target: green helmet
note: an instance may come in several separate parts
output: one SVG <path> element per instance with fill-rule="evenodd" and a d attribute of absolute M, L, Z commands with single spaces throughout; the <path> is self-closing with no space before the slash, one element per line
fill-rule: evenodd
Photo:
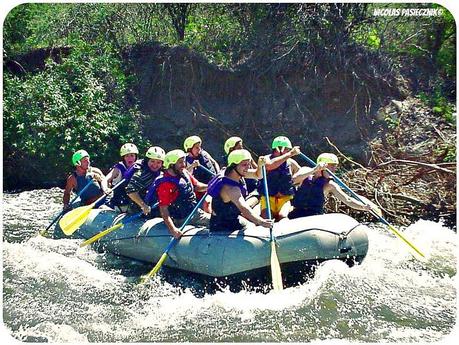
<path fill-rule="evenodd" d="M 129 143 L 127 143 L 123 145 L 122 146 L 120 149 L 120 156 L 122 157 L 128 154 L 137 154 L 139 153 L 138 149 L 135 144 Z"/>
<path fill-rule="evenodd" d="M 165 155 L 164 162 L 164 166 L 167 170 L 169 168 L 171 164 L 176 164 L 179 159 L 186 157 L 186 153 L 183 151 L 179 149 L 175 149 L 175 150 L 170 151 Z"/>
<path fill-rule="evenodd" d="M 236 150 L 233 150 L 228 156 L 228 166 L 229 166 L 233 164 L 238 164 L 245 160 L 251 160 L 252 158 L 250 152 L 244 149 L 240 149 Z"/>
<path fill-rule="evenodd" d="M 83 150 L 77 150 L 72 156 L 72 164 L 75 166 L 79 166 L 80 164 L 81 159 L 82 159 L 86 157 L 90 157 L 87 151 Z"/>
<path fill-rule="evenodd" d="M 335 154 L 329 153 L 321 153 L 317 158 L 317 164 L 323 163 L 332 164 L 337 164 L 339 163 L 338 158 Z"/>
<path fill-rule="evenodd" d="M 233 136 L 226 140 L 225 144 L 224 145 L 224 150 L 226 154 L 229 154 L 231 148 L 232 148 L 240 141 L 242 141 L 243 140 L 239 137 Z"/>
<path fill-rule="evenodd" d="M 184 142 L 184 146 L 185 152 L 189 152 L 187 151 L 192 148 L 196 143 L 202 143 L 202 141 L 200 137 L 198 136 L 189 136 L 191 137 L 187 137 Z"/>
<path fill-rule="evenodd" d="M 275 149 L 279 147 L 290 148 L 291 150 L 292 146 L 291 142 L 287 137 L 283 136 L 279 136 L 275 138 L 274 139 L 272 143 L 272 149 Z"/>
<path fill-rule="evenodd" d="M 154 147 L 151 147 L 147 150 L 146 155 L 147 158 L 152 159 L 160 160 L 164 162 L 165 156 L 165 152 L 162 148 L 157 146 L 152 146 Z"/>

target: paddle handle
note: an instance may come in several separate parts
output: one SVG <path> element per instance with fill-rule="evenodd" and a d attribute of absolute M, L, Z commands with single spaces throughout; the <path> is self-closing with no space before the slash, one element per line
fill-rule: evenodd
<path fill-rule="evenodd" d="M 104 192 L 104 194 L 95 201 L 91 204 L 95 206 L 99 203 L 99 202 L 103 200 L 109 195 L 116 189 L 123 184 L 126 180 L 124 177 L 123 179 L 118 182 L 115 186 L 113 186 L 109 192 Z"/>

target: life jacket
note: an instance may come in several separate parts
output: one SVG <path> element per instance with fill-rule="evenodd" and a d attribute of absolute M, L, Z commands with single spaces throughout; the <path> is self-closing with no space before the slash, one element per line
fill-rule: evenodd
<path fill-rule="evenodd" d="M 111 182 L 113 186 L 120 182 L 123 178 L 126 180 L 113 191 L 113 196 L 107 204 L 111 207 L 128 205 L 131 202 L 126 192 L 126 187 L 133 175 L 141 167 L 135 163 L 128 169 L 124 163 L 124 162 L 117 162 L 113 167 L 113 169 L 116 168 L 120 171 L 121 174 L 117 176 L 118 177 Z"/>
<path fill-rule="evenodd" d="M 195 168 L 193 172 L 193 176 L 199 181 L 207 184 L 212 178 L 212 177 L 218 173 L 214 165 L 211 160 L 208 151 L 202 150 L 200 154 L 196 158 L 189 155 L 186 156 L 186 160 L 187 164 L 192 164 L 197 159 L 201 165 L 212 172 L 213 175 L 203 169 L 198 168 L 200 167 Z"/>
<path fill-rule="evenodd" d="M 162 177 L 164 175 L 162 171 L 158 171 L 158 174 L 155 178 L 151 184 L 148 189 L 144 200 L 146 204 L 150 205 L 150 206 L 157 202 L 158 200 L 156 191 L 158 184 L 158 179 Z"/>
<path fill-rule="evenodd" d="M 295 192 L 291 171 L 287 161 L 286 161 L 277 168 L 273 170 L 267 171 L 267 179 L 268 191 L 270 196 L 274 196 L 279 193 L 283 195 L 293 195 Z M 264 190 L 263 183 L 259 183 L 258 190 L 260 195 L 264 195 Z M 272 159 L 274 155 L 270 154 L 270 159 Z"/>
<path fill-rule="evenodd" d="M 324 190 L 324 186 L 331 180 L 323 176 L 314 179 L 313 176 L 309 176 L 305 179 L 304 179 L 300 187 L 298 188 L 292 201 L 292 205 L 296 208 L 307 209 L 313 214 L 323 214 L 323 209 L 325 201 Z"/>
<path fill-rule="evenodd" d="M 165 182 L 172 182 L 176 187 L 179 193 L 177 198 L 172 204 L 168 206 L 168 210 L 171 217 L 177 219 L 183 219 L 189 216 L 189 215 L 197 204 L 196 196 L 194 192 L 194 188 L 191 181 L 186 172 L 185 171 L 184 175 L 178 176 L 167 176 L 163 175 L 159 177 L 155 180 L 155 189 L 159 187 L 159 185 Z"/>
<path fill-rule="evenodd" d="M 238 218 L 241 212 L 233 202 L 224 202 L 220 194 L 221 190 L 224 185 L 234 186 L 239 188 L 244 198 L 247 196 L 247 190 L 244 178 L 241 178 L 239 182 L 224 176 L 224 170 L 211 180 L 208 185 L 208 194 L 212 196 L 212 214 L 210 220 L 209 227 L 210 231 L 232 231 L 242 229 L 243 227 Z"/>
<path fill-rule="evenodd" d="M 97 181 L 93 178 L 87 172 L 85 176 L 80 176 L 74 172 L 72 173 L 76 180 L 77 184 L 75 191 L 78 195 L 84 187 L 85 188 L 88 183 L 90 183 L 90 185 L 83 193 L 80 197 L 82 204 L 88 204 L 95 198 L 99 196 L 103 193 L 101 188 Z M 90 172 L 90 170 L 87 171 Z"/>

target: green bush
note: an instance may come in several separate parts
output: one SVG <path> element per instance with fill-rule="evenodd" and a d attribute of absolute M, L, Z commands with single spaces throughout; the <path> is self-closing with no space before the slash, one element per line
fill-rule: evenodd
<path fill-rule="evenodd" d="M 124 142 L 132 141 L 141 146 L 146 146 L 140 134 L 137 111 L 131 106 L 131 110 L 124 102 L 126 88 L 125 77 L 115 59 L 110 53 L 98 54 L 89 49 L 84 43 L 74 47 L 68 57 L 60 64 L 48 60 L 43 71 L 22 78 L 4 73 L 4 116 L 3 120 L 4 150 L 4 167 L 6 187 L 12 180 L 22 186 L 37 184 L 51 183 L 71 169 L 70 161 L 73 151 L 83 148 L 90 152 L 94 164 L 102 168 L 111 166 L 118 157 L 118 149 Z M 39 174 L 31 174 L 30 171 L 39 171 Z"/>

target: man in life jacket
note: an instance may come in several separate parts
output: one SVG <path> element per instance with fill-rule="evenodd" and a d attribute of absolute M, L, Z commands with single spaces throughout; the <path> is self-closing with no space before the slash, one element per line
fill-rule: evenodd
<path fill-rule="evenodd" d="M 314 168 L 302 167 L 293 177 L 294 184 L 299 186 L 292 201 L 293 209 L 288 215 L 289 219 L 309 216 L 323 214 L 324 212 L 325 197 L 331 194 L 350 207 L 358 210 L 367 211 L 373 209 L 380 214 L 379 208 L 364 197 L 358 196 L 370 205 L 364 205 L 347 195 L 332 179 L 326 170 L 327 169 L 334 173 L 339 163 L 337 156 L 331 153 L 321 153 L 317 159 L 317 164 Z"/>
<path fill-rule="evenodd" d="M 82 189 L 89 183 L 90 185 L 80 196 L 81 200 L 81 204 L 88 205 L 92 203 L 104 194 L 100 183 L 105 176 L 100 169 L 90 166 L 90 157 L 87 151 L 83 150 L 77 150 L 72 156 L 72 163 L 75 167 L 75 170 L 67 179 L 63 197 L 63 207 L 65 211 L 70 208 L 69 201 L 70 203 L 70 197 L 72 190 L 79 194 Z"/>
<path fill-rule="evenodd" d="M 232 150 L 228 157 L 228 166 L 219 174 L 211 180 L 208 186 L 208 193 L 213 197 L 213 207 L 209 227 L 210 231 L 232 231 L 245 229 L 249 221 L 255 224 L 268 228 L 272 226 L 273 220 L 264 219 L 255 214 L 250 206 L 246 202 L 247 191 L 245 182 L 245 178 L 254 179 L 258 179 L 262 178 L 262 167 L 265 163 L 264 157 L 259 158 L 257 170 L 251 168 L 252 157 L 249 151 L 242 149 Z"/>
<path fill-rule="evenodd" d="M 148 149 L 145 155 L 146 156 L 140 163 L 140 168 L 136 170 L 126 187 L 126 192 L 131 201 L 128 209 L 128 213 L 137 213 L 141 210 L 145 216 L 154 217 L 158 217 L 160 212 L 156 209 L 152 211 L 151 206 L 155 200 L 147 200 L 148 189 L 161 174 L 165 155 L 164 151 L 161 147 L 153 146 Z"/>
<path fill-rule="evenodd" d="M 272 143 L 272 152 L 266 164 L 268 190 L 269 194 L 269 200 L 272 217 L 278 221 L 287 217 L 291 207 L 290 201 L 293 197 L 295 190 L 293 183 L 292 177 L 300 168 L 299 164 L 291 158 L 299 154 L 300 150 L 298 146 L 293 147 L 289 139 L 284 136 L 277 136 Z M 267 206 L 262 183 L 258 189 L 261 196 L 260 202 L 261 208 L 261 216 L 267 219 Z"/>
<path fill-rule="evenodd" d="M 110 208 L 123 212 L 127 210 L 130 200 L 126 193 L 126 187 L 128 183 L 138 167 L 135 166 L 139 152 L 137 146 L 131 143 L 127 143 L 121 146 L 120 151 L 121 161 L 115 164 L 110 171 L 102 181 L 102 186 L 105 191 L 117 184 L 123 179 L 125 180 L 122 184 L 115 189 L 111 198 L 106 204 Z"/>
<path fill-rule="evenodd" d="M 164 163 L 165 172 L 155 183 L 161 217 L 162 217 L 172 236 L 176 238 L 181 238 L 182 234 L 177 227 L 182 225 L 185 220 L 191 213 L 197 204 L 195 192 L 205 192 L 207 188 L 206 184 L 200 182 L 187 171 L 185 162 L 186 156 L 185 152 L 179 149 L 168 152 L 165 156 Z M 189 224 L 200 226 L 208 226 L 211 215 L 198 208 L 190 220 Z"/>
<path fill-rule="evenodd" d="M 246 200 L 247 204 L 252 208 L 259 204 L 260 197 L 260 193 L 258 192 L 259 180 L 257 179 L 250 178 L 246 180 L 247 191 L 248 195 L 247 194 Z M 243 149 L 243 141 L 240 137 L 234 136 L 229 138 L 228 138 L 224 144 L 224 149 L 225 153 L 224 158 L 224 164 L 226 167 L 227 163 L 228 157 L 231 152 L 235 150 Z M 258 167 L 253 158 L 250 163 L 250 169 L 257 169 Z"/>

